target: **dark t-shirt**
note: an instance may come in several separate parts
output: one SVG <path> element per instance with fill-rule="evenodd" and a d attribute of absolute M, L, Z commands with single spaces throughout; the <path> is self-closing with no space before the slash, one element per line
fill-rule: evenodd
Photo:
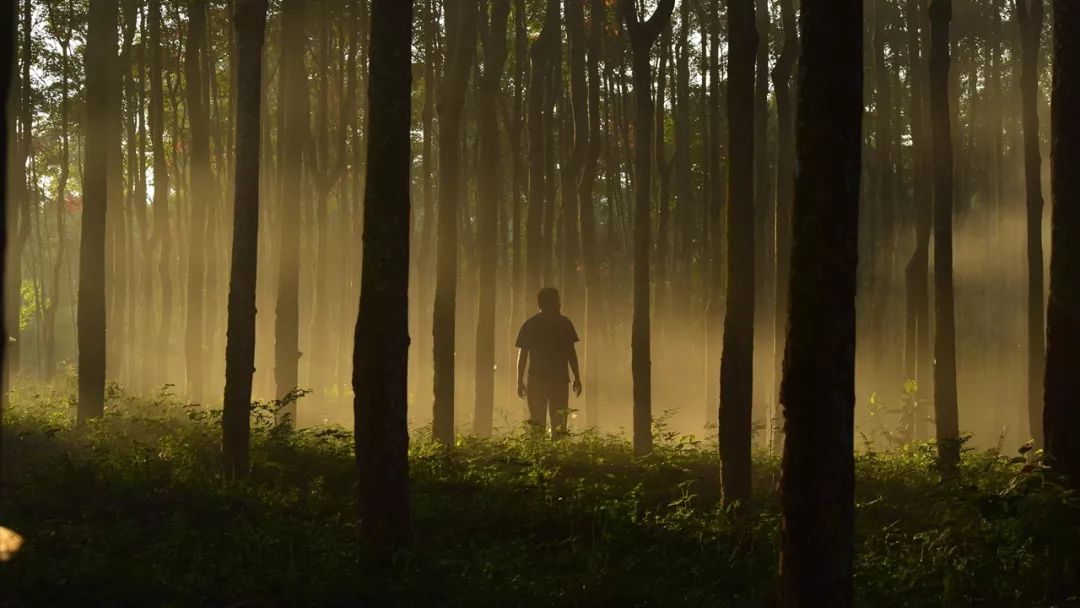
<path fill-rule="evenodd" d="M 538 313 L 522 324 L 515 346 L 529 350 L 529 360 L 528 377 L 529 381 L 564 383 L 569 382 L 568 365 L 573 346 L 579 339 L 572 322 L 566 317 L 559 314 Z"/>

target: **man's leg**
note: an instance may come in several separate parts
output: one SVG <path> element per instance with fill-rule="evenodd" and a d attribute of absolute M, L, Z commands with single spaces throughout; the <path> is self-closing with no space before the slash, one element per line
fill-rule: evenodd
<path fill-rule="evenodd" d="M 526 399 L 529 411 L 529 418 L 527 424 L 531 433 L 539 434 L 543 434 L 546 428 L 546 413 L 548 397 L 543 385 L 538 382 L 530 382 L 526 389 Z"/>
<path fill-rule="evenodd" d="M 569 394 L 569 385 L 565 382 L 553 384 L 550 388 L 549 399 L 549 404 L 553 438 L 561 438 L 567 435 L 567 425 Z"/>

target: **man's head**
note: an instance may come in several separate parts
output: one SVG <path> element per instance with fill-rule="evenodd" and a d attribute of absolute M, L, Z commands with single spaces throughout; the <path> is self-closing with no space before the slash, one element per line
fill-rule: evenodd
<path fill-rule="evenodd" d="M 537 297 L 538 306 L 541 312 L 556 313 L 560 313 L 561 304 L 559 291 L 553 287 L 545 287 L 538 292 Z"/>

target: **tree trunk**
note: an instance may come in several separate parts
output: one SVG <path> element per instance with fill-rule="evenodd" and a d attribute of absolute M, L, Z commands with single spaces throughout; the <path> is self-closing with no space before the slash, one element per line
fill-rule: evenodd
<path fill-rule="evenodd" d="M 410 137 L 412 64 L 412 0 L 374 0 L 372 4 L 372 27 L 368 105 L 368 159 L 365 189 L 363 254 L 360 303 L 354 340 L 353 380 L 354 402 L 354 429 L 361 535 L 376 542 L 403 540 L 407 536 L 409 522 L 407 398 L 408 330 L 408 304 L 411 141 Z"/>
<path fill-rule="evenodd" d="M 1028 288 L 1027 293 L 1027 383 L 1029 434 L 1037 446 L 1043 446 L 1042 420 L 1043 398 L 1043 382 L 1045 370 L 1044 271 L 1042 233 L 1043 200 L 1041 184 L 1042 162 L 1039 146 L 1038 90 L 1039 64 L 1044 9 L 1042 0 L 1014 0 L 1014 9 L 1018 18 L 1022 51 L 1021 56 L 1020 85 L 1024 139 L 1024 152 Z"/>
<path fill-rule="evenodd" d="M 571 27 L 569 23 L 571 12 L 582 12 L 585 0 L 564 0 L 565 10 L 567 14 L 567 34 L 570 56 L 568 63 L 570 67 L 570 82 L 568 92 L 564 83 L 560 106 L 561 121 L 560 130 L 560 146 L 564 152 L 560 161 L 562 214 L 561 238 L 562 242 L 562 307 L 570 318 L 578 318 L 583 310 L 581 291 L 581 246 L 579 229 L 580 199 L 578 190 L 583 169 L 584 148 L 578 145 L 578 133 L 587 129 L 586 107 L 581 108 L 582 116 L 578 115 L 579 109 L 584 103 L 584 50 L 581 40 L 583 36 L 577 37 L 576 44 L 569 43 Z M 573 63 L 579 61 L 577 91 L 574 84 L 575 72 Z M 561 59 L 556 73 L 561 82 L 563 72 Z"/>
<path fill-rule="evenodd" d="M 479 183 L 480 194 L 478 220 L 478 276 L 479 282 L 476 333 L 475 364 L 475 407 L 473 432 L 480 437 L 489 437 L 492 431 L 495 387 L 496 275 L 498 259 L 498 221 L 501 202 L 500 132 L 498 119 L 499 93 L 507 52 L 507 34 L 510 0 L 494 0 L 489 24 L 486 17 L 481 22 L 481 37 L 484 53 L 483 68 L 477 83 L 478 138 L 480 168 Z"/>
<path fill-rule="evenodd" d="M 331 86 L 330 27 L 325 3 L 321 7 L 322 30 L 319 43 L 319 85 L 316 110 L 316 128 L 313 138 L 312 171 L 315 176 L 316 188 L 314 223 L 315 230 L 314 271 L 312 290 L 312 313 L 309 325 L 310 356 L 308 381 L 315 389 L 326 389 L 334 385 L 333 342 L 330 326 L 335 299 L 330 293 L 331 288 L 330 253 L 337 228 L 329 217 L 329 198 L 344 172 L 349 158 L 347 136 L 349 119 L 355 112 L 356 96 L 355 75 L 350 72 L 348 85 Z M 342 96 L 339 100 L 339 115 L 335 157 L 331 159 L 331 139 L 329 123 L 331 89 L 340 90 Z M 323 391 L 324 398 L 329 396 Z"/>
<path fill-rule="evenodd" d="M 267 0 L 239 0 L 233 19 L 238 44 L 236 138 L 232 256 L 230 280 L 223 419 L 223 451 L 225 478 L 246 478 L 248 474 L 249 426 L 251 394 L 255 355 L 256 283 L 258 250 L 261 94 L 262 53 L 265 36 Z"/>
<path fill-rule="evenodd" d="M 1052 229 L 1049 303 L 1047 311 L 1047 337 L 1044 422 L 1047 455 L 1052 469 L 1064 477 L 1072 490 L 1080 489 L 1080 444 L 1075 439 L 1080 425 L 1080 376 L 1076 372 L 1076 363 L 1080 358 L 1080 221 L 1080 174 L 1076 169 L 1080 160 L 1080 117 L 1075 110 L 1080 104 L 1080 4 L 1058 0 L 1053 3 L 1054 37 L 1053 63 L 1051 161 Z M 1075 553 L 1062 552 L 1065 569 L 1051 589 L 1051 600 L 1062 602 L 1080 592 L 1080 566 Z"/>
<path fill-rule="evenodd" d="M 434 404 L 433 438 L 449 446 L 454 444 L 455 388 L 455 333 L 458 263 L 458 219 L 461 194 L 461 178 L 462 116 L 476 42 L 477 7 L 476 0 L 467 0 L 459 4 L 446 5 L 446 17 L 448 60 L 440 87 L 438 102 L 439 134 L 439 190 L 436 285 L 433 316 Z"/>
<path fill-rule="evenodd" d="M 10 3 L 0 14 L 0 54 L 0 108 L 8 108 L 11 94 L 11 84 L 14 79 L 15 51 L 14 45 L 17 27 L 16 8 L 14 3 Z M 9 192 L 9 163 L 7 142 L 11 133 L 11 123 L 6 111 L 0 118 L 0 142 L 5 142 L 0 147 L 0 193 Z M 7 223 L 9 201 L 6 195 L 0 201 L 0 286 L 8 284 L 6 282 Z M 0 372 L 0 489 L 4 478 L 3 455 L 3 413 L 8 403 L 9 378 Z M 7 320 L 2 311 L 7 310 L 7 293 L 0 287 L 0 317 L 0 336 L 7 336 L 5 325 Z M 7 347 L 0 344 L 0 370 L 6 369 L 5 362 Z"/>
<path fill-rule="evenodd" d="M 754 87 L 754 201 L 753 205 L 754 257 L 754 339 L 766 343 L 773 342 L 772 332 L 773 328 L 772 317 L 775 307 L 771 300 L 773 293 L 772 283 L 775 227 L 774 199 L 771 189 L 773 182 L 770 163 L 771 159 L 769 147 L 769 89 L 770 23 L 769 0 L 755 1 L 755 21 L 758 35 L 757 39 Z M 764 387 L 752 386 L 751 403 L 757 401 L 768 407 L 772 392 Z M 771 366 L 766 366 L 758 373 L 769 386 L 776 381 L 770 377 Z M 756 369 L 762 356 L 752 348 L 753 365 Z M 768 414 L 767 410 L 764 417 L 767 423 Z"/>
<path fill-rule="evenodd" d="M 952 475 L 959 461 L 960 449 L 956 378 L 956 348 L 953 273 L 952 261 L 953 255 L 953 162 L 949 94 L 950 41 L 949 26 L 952 15 L 952 0 L 932 0 L 930 7 L 931 48 L 930 59 L 930 97 L 933 134 L 934 198 L 934 274 L 935 286 L 934 401 L 940 466 L 943 475 Z"/>
<path fill-rule="evenodd" d="M 513 76 L 514 90 L 513 113 L 509 136 L 512 153 L 512 192 L 509 235 L 512 245 L 510 266 L 511 282 L 511 297 L 508 318 L 508 334 L 514 330 L 524 313 L 526 300 L 524 294 L 522 257 L 524 253 L 522 215 L 522 201 L 527 182 L 527 171 L 523 149 L 523 130 L 525 126 L 525 95 L 524 90 L 528 67 L 528 42 L 526 5 L 524 0 L 514 0 L 514 72 Z M 515 374 L 513 348 L 506 348 L 506 366 L 508 375 Z M 511 380 L 510 386 L 515 386 Z"/>
<path fill-rule="evenodd" d="M 440 70 L 440 54 L 436 42 L 439 16 L 435 0 L 424 0 L 428 10 L 423 19 L 424 77 L 424 103 L 421 113 L 422 141 L 421 145 L 422 165 L 422 215 L 418 249 L 418 283 L 416 297 L 420 313 L 418 317 L 417 343 L 412 356 L 419 360 L 418 369 L 430 370 L 432 350 L 428 342 L 431 337 L 430 331 L 419 330 L 420 322 L 432 313 L 431 297 L 433 284 L 422 277 L 430 277 L 433 270 L 433 234 L 435 226 L 435 186 L 433 177 L 437 168 L 437 158 L 433 151 L 434 129 L 432 125 L 435 111 L 436 77 Z M 425 374 L 412 380 L 417 385 L 416 394 L 420 394 L 431 389 L 431 385 L 420 378 L 431 378 Z"/>
<path fill-rule="evenodd" d="M 85 168 L 83 172 L 83 213 L 80 246 L 80 263 L 78 305 L 78 381 L 79 387 L 78 422 L 84 425 L 89 419 L 102 416 L 104 411 L 105 367 L 106 363 L 105 236 L 108 194 L 107 171 L 108 167 L 107 124 L 102 120 L 90 120 L 85 126 Z M 88 116 L 105 116 L 108 111 L 111 90 L 115 91 L 117 82 L 111 72 L 117 49 L 115 32 L 118 26 L 118 4 L 109 0 L 91 0 L 89 12 L 86 57 L 86 103 Z"/>
<path fill-rule="evenodd" d="M 909 79 L 911 92 L 912 190 L 915 225 L 915 247 L 905 270 L 906 323 L 905 354 L 905 379 L 915 380 L 920 394 L 933 394 L 928 390 L 931 379 L 930 366 L 929 257 L 929 248 L 933 218 L 932 165 L 930 161 L 927 125 L 926 61 L 921 36 L 923 13 L 920 0 L 908 0 L 907 42 Z M 918 418 L 911 438 L 921 439 Z"/>
<path fill-rule="evenodd" d="M 32 8 L 29 0 L 24 0 L 19 16 L 23 26 L 17 34 L 22 62 L 18 64 L 12 93 L 13 101 L 11 110 L 14 114 L 14 136 L 15 160 L 11 167 L 11 197 L 13 204 L 11 219 L 13 224 L 5 260 L 8 282 L 0 287 L 5 292 L 5 326 L 9 333 L 6 341 L 7 355 L 3 372 L 10 383 L 20 370 L 22 347 L 22 339 L 19 319 L 22 306 L 22 255 L 31 233 L 31 216 L 34 212 L 31 197 L 33 189 L 27 175 L 27 168 L 31 166 L 33 151 L 33 120 L 35 115 L 33 107 L 33 90 L 30 67 L 33 60 L 32 43 Z M 21 124 L 21 138 L 18 136 Z"/>
<path fill-rule="evenodd" d="M 525 300 L 527 309 L 540 288 L 544 264 L 542 225 L 544 221 L 544 202 L 546 197 L 545 140 L 548 135 L 545 128 L 544 110 L 547 85 L 547 76 L 550 70 L 551 57 L 560 42 L 559 21 L 559 0 L 548 0 L 543 28 L 530 49 L 530 75 L 527 104 L 528 152 L 529 165 L 528 204 L 526 224 L 526 237 Z"/>
<path fill-rule="evenodd" d="M 585 366 L 584 371 L 585 421 L 586 427 L 597 427 L 600 422 L 599 408 L 600 348 L 604 302 L 597 249 L 597 231 L 593 195 L 601 146 L 600 86 L 601 77 L 599 68 L 603 31 L 607 16 L 603 0 L 591 0 L 589 39 L 580 43 L 587 45 L 587 59 L 584 66 L 580 65 L 580 55 L 575 42 L 585 36 L 583 17 L 577 9 L 566 11 L 571 49 L 571 86 L 574 99 L 575 125 L 575 145 L 583 148 L 584 161 L 579 188 L 579 210 L 581 227 L 582 259 L 585 275 Z M 583 67 L 588 72 L 587 109 L 582 98 L 580 88 L 584 74 L 575 77 L 575 71 L 581 71 Z M 583 118 L 589 122 L 587 134 L 584 124 L 580 122 Z"/>
<path fill-rule="evenodd" d="M 772 395 L 777 408 L 769 417 L 769 445 L 770 451 L 783 445 L 782 423 L 779 405 L 779 390 L 783 361 L 783 342 L 786 337 L 788 322 L 788 292 L 791 254 L 792 210 L 794 205 L 795 129 L 795 108 L 791 80 L 799 55 L 799 36 L 797 27 L 794 0 L 781 0 L 781 20 L 784 30 L 784 44 L 772 74 L 777 102 L 777 150 L 774 254 L 775 264 L 774 302 L 775 306 L 772 351 L 773 378 L 775 382 Z"/>
<path fill-rule="evenodd" d="M 730 39 L 728 101 L 729 133 L 729 186 L 731 194 L 727 212 L 728 278 L 720 379 L 719 441 L 721 464 L 721 482 L 724 500 L 729 503 L 748 500 L 750 493 L 752 399 L 753 395 L 753 354 L 755 299 L 754 126 L 754 82 L 755 58 L 758 40 L 753 0 L 728 0 Z"/>
<path fill-rule="evenodd" d="M 61 275 L 67 256 L 66 219 L 67 211 L 66 200 L 70 166 L 69 74 L 70 46 L 72 33 L 68 15 L 59 16 L 55 19 L 50 11 L 50 19 L 55 27 L 60 28 L 61 64 L 61 77 L 60 81 L 61 95 L 61 149 L 60 172 L 57 184 L 55 207 L 57 234 L 57 251 L 52 270 L 52 295 L 46 305 L 43 330 L 44 338 L 44 379 L 51 382 L 55 378 L 57 361 L 56 320 L 62 293 L 62 283 Z"/>
<path fill-rule="evenodd" d="M 657 220 L 654 258 L 651 263 L 654 274 L 653 284 L 656 335 L 659 339 L 660 369 L 661 393 L 665 393 L 663 381 L 669 379 L 670 375 L 664 364 L 669 362 L 667 347 L 668 322 L 671 318 L 669 284 L 670 220 L 672 171 L 676 160 L 673 155 L 669 160 L 668 147 L 666 139 L 667 123 L 666 110 L 668 94 L 668 76 L 672 62 L 672 27 L 668 26 L 663 29 L 659 40 L 658 69 L 655 85 L 654 121 L 655 125 L 654 145 L 655 153 L 654 164 L 658 183 L 657 194 Z M 671 95 L 673 106 L 675 96 Z"/>
<path fill-rule="evenodd" d="M 798 115 L 814 120 L 800 120 L 796 131 L 797 161 L 790 286 L 791 303 L 781 395 L 786 429 L 782 466 L 781 492 L 782 518 L 779 605 L 785 608 L 829 606 L 839 608 L 853 606 L 854 512 L 854 405 L 859 188 L 861 170 L 863 73 L 862 69 L 863 1 L 803 0 L 800 22 L 802 45 L 798 83 Z"/>
<path fill-rule="evenodd" d="M 652 77 L 650 62 L 651 48 L 670 20 L 674 7 L 674 0 L 660 0 L 652 16 L 645 21 L 640 20 L 633 0 L 621 0 L 619 5 L 629 36 L 632 53 L 632 71 L 635 106 L 634 133 L 634 211 L 633 318 L 631 334 L 633 399 L 633 451 L 640 456 L 652 450 L 651 387 L 650 269 L 649 264 L 651 226 L 650 207 L 652 160 L 652 137 L 653 101 L 649 91 Z"/>
<path fill-rule="evenodd" d="M 710 25 L 709 79 L 710 88 L 708 101 L 710 156 L 707 172 L 710 185 L 711 199 L 708 203 L 708 236 L 709 262 L 707 284 L 706 337 L 706 420 L 709 424 L 718 414 L 720 378 L 714 373 L 721 365 L 724 299 L 724 283 L 723 212 L 726 196 L 721 168 L 722 138 L 720 102 L 721 98 L 720 71 L 720 37 L 719 0 L 711 0 Z"/>
<path fill-rule="evenodd" d="M 280 137 L 282 182 L 278 247 L 278 287 L 276 297 L 275 332 L 275 398 L 285 399 L 298 388 L 299 346 L 299 304 L 301 208 L 304 195 L 303 179 L 304 151 L 309 131 L 307 73 L 304 59 L 307 40 L 307 8 L 305 0 L 285 0 L 282 5 L 281 77 L 279 87 L 282 92 Z M 289 399 L 278 412 L 278 423 L 296 425 L 297 406 L 294 399 Z"/>
<path fill-rule="evenodd" d="M 163 141 L 164 129 L 164 104 L 161 29 L 162 25 L 161 0 L 151 0 L 149 7 L 150 59 L 150 105 L 149 112 L 151 143 L 153 154 L 153 179 L 154 183 L 153 210 L 154 231 L 153 242 L 158 254 L 158 271 L 161 288 L 161 315 L 153 371 L 154 382 L 165 382 L 168 374 L 168 358 L 172 311 L 172 235 L 169 225 L 168 211 L 170 179 Z"/>
<path fill-rule="evenodd" d="M 203 64 L 206 45 L 206 0 L 189 0 L 189 24 L 185 66 L 187 89 L 187 105 L 191 135 L 190 174 L 190 212 L 187 297 L 187 313 L 185 325 L 185 355 L 187 375 L 187 394 L 194 403 L 202 403 L 205 399 L 205 379 L 207 360 L 203 342 L 204 334 L 204 319 L 203 315 L 207 216 L 207 203 L 211 186 L 209 138 L 209 128 L 205 95 Z"/>
<path fill-rule="evenodd" d="M 877 267 L 871 271 L 877 275 L 874 308 L 875 321 L 871 336 L 873 346 L 872 359 L 872 370 L 886 390 L 891 390 L 893 384 L 887 367 L 891 362 L 886 359 L 893 346 L 889 330 L 889 309 L 892 299 L 893 272 L 897 240 L 895 215 L 893 142 L 895 138 L 892 121 L 893 112 L 892 77 L 886 54 L 886 20 L 892 14 L 883 14 L 888 6 L 886 0 L 878 0 L 874 12 L 874 38 L 873 42 L 875 103 L 875 157 L 878 199 L 881 217 L 881 235 L 874 247 L 879 251 Z"/>

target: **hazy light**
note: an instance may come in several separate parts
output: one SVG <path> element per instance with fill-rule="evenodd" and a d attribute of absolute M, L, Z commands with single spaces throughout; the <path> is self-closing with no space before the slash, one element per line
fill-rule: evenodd
<path fill-rule="evenodd" d="M 0 562 L 6 562 L 13 558 L 15 554 L 19 551 L 23 543 L 23 539 L 20 535 L 9 529 L 0 526 Z"/>

